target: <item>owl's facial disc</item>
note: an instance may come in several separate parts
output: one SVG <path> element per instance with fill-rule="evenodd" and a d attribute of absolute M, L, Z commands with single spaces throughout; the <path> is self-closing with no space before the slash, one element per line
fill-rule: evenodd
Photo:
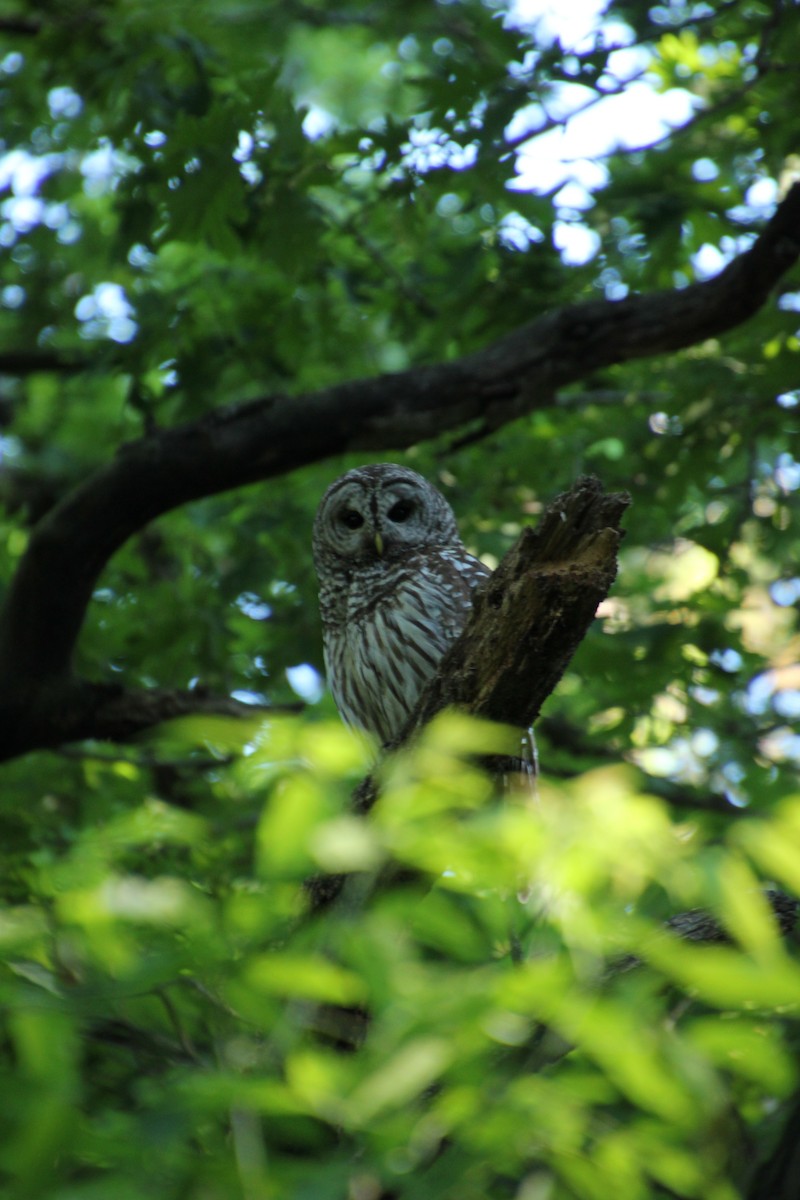
<path fill-rule="evenodd" d="M 350 486 L 343 488 L 336 497 L 331 513 L 336 549 L 344 557 L 352 561 L 364 562 L 390 555 L 396 549 L 420 544 L 423 532 L 420 523 L 423 507 L 414 485 L 404 480 L 390 479 L 380 489 L 366 488 L 355 482 Z"/>
<path fill-rule="evenodd" d="M 329 568 L 336 559 L 340 567 L 348 571 L 357 567 L 394 561 L 430 548 L 458 544 L 458 533 L 452 513 L 444 498 L 421 476 L 393 464 L 377 464 L 371 467 L 354 469 L 330 486 L 319 509 L 315 523 L 315 557 L 319 564 L 327 553 Z"/>

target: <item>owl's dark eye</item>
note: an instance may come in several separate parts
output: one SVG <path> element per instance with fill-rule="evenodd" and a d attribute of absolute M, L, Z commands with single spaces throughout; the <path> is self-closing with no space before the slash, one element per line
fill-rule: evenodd
<path fill-rule="evenodd" d="M 396 502 L 388 512 L 388 516 L 391 521 L 395 523 L 403 523 L 408 519 L 414 510 L 414 505 L 412 501 L 405 499 Z"/>
<path fill-rule="evenodd" d="M 348 528 L 354 530 L 360 527 L 364 524 L 364 517 L 357 510 L 351 509 L 343 511 L 340 517 L 341 522 Z"/>

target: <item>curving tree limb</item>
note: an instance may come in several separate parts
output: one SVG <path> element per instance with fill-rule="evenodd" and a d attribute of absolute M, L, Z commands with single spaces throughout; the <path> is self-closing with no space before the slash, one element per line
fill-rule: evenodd
<path fill-rule="evenodd" d="M 158 722 L 175 701 L 146 702 L 73 679 L 71 656 L 98 576 L 113 553 L 151 520 L 190 501 L 275 476 L 343 452 L 400 449 L 479 420 L 486 431 L 553 402 L 558 389 L 612 363 L 673 351 L 732 329 L 760 309 L 779 280 L 800 256 L 800 185 L 793 186 L 755 243 L 713 279 L 681 289 L 611 301 L 597 300 L 550 312 L 462 359 L 377 378 L 341 384 L 310 395 L 266 397 L 242 406 L 219 409 L 203 418 L 124 446 L 114 459 L 56 505 L 35 526 L 0 615 L 0 760 L 33 749 L 91 736 L 116 736 L 101 719 L 110 694 L 118 715 L 129 702 L 128 718 L 113 725 L 132 732 Z"/>

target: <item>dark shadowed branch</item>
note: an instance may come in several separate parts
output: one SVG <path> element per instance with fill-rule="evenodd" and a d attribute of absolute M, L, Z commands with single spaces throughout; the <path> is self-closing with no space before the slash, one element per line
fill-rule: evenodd
<path fill-rule="evenodd" d="M 558 389 L 611 364 L 675 350 L 728 331 L 755 313 L 800 254 L 800 185 L 794 185 L 756 242 L 713 279 L 684 288 L 612 302 L 599 300 L 555 310 L 506 335 L 480 351 L 454 361 L 335 386 L 310 395 L 266 397 L 242 406 L 223 408 L 184 426 L 156 433 L 122 448 L 118 455 L 52 509 L 35 526 L 0 615 L 0 717 L 5 735 L 0 758 L 54 742 L 53 728 L 62 740 L 112 734 L 99 730 L 105 694 L 71 678 L 72 655 L 97 578 L 112 554 L 151 520 L 190 501 L 278 475 L 343 452 L 399 449 L 479 421 L 485 432 L 554 401 Z M 125 728 L 147 728 L 159 705 L 143 705 Z"/>

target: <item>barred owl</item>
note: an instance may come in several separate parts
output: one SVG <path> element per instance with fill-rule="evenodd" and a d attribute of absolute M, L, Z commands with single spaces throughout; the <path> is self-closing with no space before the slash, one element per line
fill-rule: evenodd
<path fill-rule="evenodd" d="M 454 515 L 444 496 L 419 474 L 395 464 L 376 464 L 351 470 L 333 483 L 322 497 L 314 524 L 313 553 L 318 576 L 326 668 L 333 696 L 343 720 L 376 736 L 383 743 L 392 741 L 399 733 L 426 683 L 435 673 L 440 659 L 464 627 L 471 607 L 473 590 L 491 571 L 468 553 L 460 540 Z"/>

